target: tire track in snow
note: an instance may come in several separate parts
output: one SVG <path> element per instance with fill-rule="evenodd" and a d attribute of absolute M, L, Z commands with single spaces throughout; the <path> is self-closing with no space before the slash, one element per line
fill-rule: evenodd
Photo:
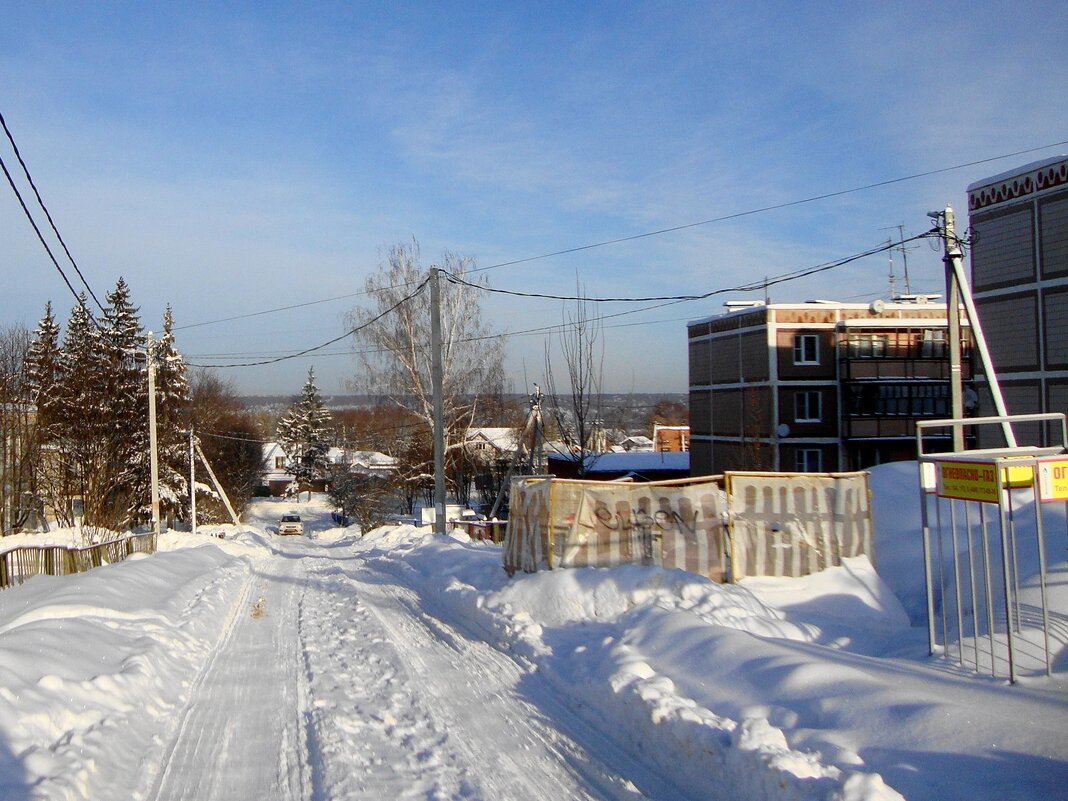
<path fill-rule="evenodd" d="M 309 720 L 309 751 L 313 756 L 314 798 L 432 799 L 480 797 L 469 781 L 464 760 L 457 754 L 446 731 L 426 707 L 405 664 L 353 585 L 337 567 L 324 560 L 310 571 L 312 577 L 300 611 L 301 636 L 306 660 L 310 695 Z"/>
<path fill-rule="evenodd" d="M 307 747 L 300 727 L 299 668 L 295 611 L 303 584 L 300 559 L 274 559 L 255 562 L 232 609 L 224 636 L 191 688 L 189 702 L 181 715 L 179 726 L 149 797 L 155 801 L 229 801 L 246 798 L 261 801 L 287 801 L 306 798 Z"/>
<path fill-rule="evenodd" d="M 311 573 L 321 575 L 322 595 L 310 589 L 302 613 L 302 628 L 310 657 L 311 687 L 316 699 L 314 727 L 327 774 L 335 773 L 331 766 L 350 761 L 350 775 L 327 775 L 327 786 L 315 797 L 544 799 L 553 798 L 639 799 L 642 794 L 559 731 L 516 690 L 525 674 L 515 662 L 484 643 L 471 640 L 419 612 L 416 598 L 400 587 L 384 585 L 372 574 L 346 572 L 325 563 Z"/>

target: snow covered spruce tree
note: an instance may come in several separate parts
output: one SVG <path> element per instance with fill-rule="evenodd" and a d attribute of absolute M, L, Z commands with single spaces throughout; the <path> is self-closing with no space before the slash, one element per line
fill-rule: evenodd
<path fill-rule="evenodd" d="M 46 432 L 54 426 L 59 416 L 59 406 L 62 378 L 62 355 L 60 349 L 60 327 L 54 317 L 50 300 L 46 305 L 44 314 L 33 334 L 26 356 L 25 371 L 30 403 L 35 407 L 38 431 Z"/>
<path fill-rule="evenodd" d="M 49 434 L 52 451 L 51 499 L 58 514 L 69 515 L 70 498 L 80 495 L 84 501 L 85 521 L 89 526 L 107 526 L 118 521 L 109 513 L 109 502 L 119 487 L 114 473 L 112 408 L 108 390 L 110 367 L 103 343 L 103 332 L 89 313 L 84 293 L 70 313 L 61 347 L 61 379 L 55 407 L 57 415 L 55 428 Z"/>
<path fill-rule="evenodd" d="M 30 399 L 37 407 L 41 448 L 36 480 L 38 493 L 45 498 L 63 523 L 72 523 L 71 498 L 81 495 L 84 505 L 84 522 L 91 527 L 116 528 L 149 520 L 151 499 L 148 415 L 146 339 L 127 284 L 121 277 L 107 299 L 102 322 L 93 319 L 83 294 L 71 312 L 62 341 L 49 303 L 27 353 L 27 376 Z M 161 494 L 165 513 L 172 516 L 179 511 L 187 489 L 184 450 L 179 458 L 187 393 L 184 363 L 174 346 L 169 308 L 164 321 L 164 335 L 156 350 L 161 363 L 157 377 Z"/>
<path fill-rule="evenodd" d="M 287 470 L 295 476 L 294 483 L 298 492 L 301 487 L 309 486 L 313 480 L 326 475 L 330 436 L 329 427 L 331 417 L 325 406 L 314 378 L 314 368 L 309 368 L 308 377 L 299 398 L 292 403 L 277 426 L 276 437 L 288 457 Z"/>
<path fill-rule="evenodd" d="M 164 313 L 162 334 L 154 347 L 156 370 L 155 380 L 156 394 L 156 418 L 161 518 L 172 521 L 176 518 L 188 519 L 188 447 L 186 418 L 189 401 L 189 389 L 184 359 L 175 346 L 172 311 L 168 303 Z M 151 514 L 151 508 L 139 511 L 140 515 Z"/>
<path fill-rule="evenodd" d="M 347 319 L 360 346 L 360 376 L 352 383 L 357 390 L 388 397 L 391 402 L 412 412 L 423 422 L 428 442 L 433 433 L 433 402 L 431 372 L 431 307 L 428 287 L 416 292 L 429 273 L 421 264 L 419 245 L 415 240 L 392 247 L 380 269 L 366 279 L 365 288 L 374 306 L 354 309 Z M 456 489 L 452 474 L 453 454 L 477 414 L 480 399 L 487 394 L 497 396 L 503 384 L 503 346 L 485 321 L 477 288 L 443 280 L 440 286 L 443 392 L 447 476 Z M 447 272 L 465 280 L 474 260 L 446 252 L 441 266 Z M 426 475 L 433 481 L 431 465 L 407 464 L 401 470 L 411 475 Z"/>
<path fill-rule="evenodd" d="M 150 519 L 151 497 L 148 416 L 146 338 L 137 307 L 132 304 L 129 287 L 120 276 L 113 291 L 107 294 L 102 342 L 109 370 L 106 383 L 110 440 L 108 444 L 109 468 L 114 480 L 105 499 L 110 525 L 128 521 L 136 524 Z"/>
<path fill-rule="evenodd" d="M 32 334 L 24 365 L 27 397 L 27 402 L 34 412 L 33 440 L 35 452 L 32 464 L 33 476 L 33 492 L 36 497 L 55 506 L 56 499 L 70 496 L 57 491 L 56 483 L 62 484 L 69 475 L 57 458 L 56 440 L 61 426 L 61 398 L 63 371 L 60 343 L 61 329 L 54 316 L 51 302 L 47 302 L 43 316 Z M 69 509 L 56 507 L 56 512 L 61 522 L 69 524 Z"/>

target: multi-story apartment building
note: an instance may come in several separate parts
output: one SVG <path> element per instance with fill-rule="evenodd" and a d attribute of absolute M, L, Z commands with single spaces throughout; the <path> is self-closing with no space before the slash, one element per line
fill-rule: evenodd
<path fill-rule="evenodd" d="M 971 239 L 971 283 L 977 310 L 1009 414 L 1068 411 L 1068 157 L 1062 156 L 1030 164 L 968 186 Z M 1047 432 L 1021 427 L 1016 436 L 1030 444 L 1049 444 Z M 977 376 L 981 414 L 994 414 L 984 376 Z M 1000 437 L 996 428 L 989 428 L 979 436 Z M 1003 443 L 992 439 L 981 446 L 997 446 Z"/>
<path fill-rule="evenodd" d="M 865 304 L 820 301 L 792 304 L 728 303 L 728 313 L 688 323 L 691 450 L 691 475 L 713 474 L 732 469 L 815 472 L 860 469 L 887 461 L 915 458 L 915 420 L 950 416 L 945 304 L 918 298 L 905 301 Z M 965 333 L 962 351 L 966 396 L 971 405 L 970 338 Z"/>

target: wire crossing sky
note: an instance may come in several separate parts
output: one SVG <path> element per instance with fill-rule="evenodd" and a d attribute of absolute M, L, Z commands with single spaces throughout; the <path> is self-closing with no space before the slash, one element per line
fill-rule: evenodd
<path fill-rule="evenodd" d="M 34 184 L 31 188 L 8 139 L 0 139 L 0 156 L 74 289 L 89 285 L 100 298 L 124 276 L 147 329 L 160 330 L 165 304 L 173 305 L 178 346 L 192 362 L 269 363 L 225 371 L 242 392 L 295 395 L 312 365 L 325 394 L 343 393 L 356 365 L 344 340 L 347 310 L 368 303 L 363 283 L 393 245 L 418 239 L 424 267 L 444 263 L 445 251 L 472 257 L 498 293 L 479 293 L 485 314 L 508 338 L 508 361 L 515 391 L 542 377 L 545 340 L 560 328 L 567 303 L 521 295 L 657 298 L 707 296 L 664 313 L 661 302 L 630 310 L 604 305 L 605 318 L 626 314 L 626 324 L 605 325 L 605 389 L 612 391 L 676 392 L 686 390 L 686 319 L 722 312 L 722 300 L 762 297 L 767 277 L 802 274 L 769 287 L 772 301 L 871 299 L 888 296 L 891 268 L 902 291 L 901 250 L 873 254 L 832 270 L 804 272 L 928 230 L 927 212 L 952 204 L 966 225 L 968 183 L 1066 150 L 1067 131 L 1068 19 L 1059 3 L 822 4 L 678 3 L 548 3 L 490 6 L 414 3 L 401 7 L 331 4 L 31 4 L 0 0 L 0 108 Z M 0 301 L 0 323 L 33 327 L 50 299 L 62 321 L 74 301 L 11 190 L 0 184 L 0 260 L 8 280 Z M 940 252 L 921 241 L 906 244 L 912 292 L 942 292 Z M 38 189 L 48 214 L 33 206 Z"/>

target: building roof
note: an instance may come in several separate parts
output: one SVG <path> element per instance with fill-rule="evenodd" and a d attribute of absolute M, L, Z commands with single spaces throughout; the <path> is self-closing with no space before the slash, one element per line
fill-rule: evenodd
<path fill-rule="evenodd" d="M 971 192 L 977 189 L 1004 181 L 1068 160 L 1068 154 L 1062 154 L 1033 162 L 1002 172 L 990 177 L 979 180 L 968 185 L 967 192 Z"/>
<path fill-rule="evenodd" d="M 511 427 L 479 427 L 468 429 L 465 438 L 466 443 L 485 441 L 501 451 L 512 451 L 517 447 L 518 433 L 516 429 Z"/>
<path fill-rule="evenodd" d="M 828 300 L 812 300 L 801 302 L 765 303 L 737 308 L 730 308 L 724 312 L 687 321 L 688 328 L 724 318 L 737 317 L 758 313 L 778 310 L 801 310 L 832 309 L 846 311 L 869 311 L 872 317 L 858 318 L 861 322 L 884 319 L 893 320 L 900 325 L 916 325 L 912 319 L 888 317 L 885 315 L 904 311 L 929 310 L 933 312 L 945 311 L 947 304 L 918 298 L 917 300 L 878 301 L 879 311 L 872 311 L 874 302 L 843 302 Z"/>
<path fill-rule="evenodd" d="M 688 471 L 690 464 L 690 454 L 686 452 L 624 451 L 593 454 L 586 454 L 586 474 L 609 473 L 640 473 L 654 471 Z M 578 461 L 578 454 L 551 454 L 548 458 L 563 460 Z"/>

